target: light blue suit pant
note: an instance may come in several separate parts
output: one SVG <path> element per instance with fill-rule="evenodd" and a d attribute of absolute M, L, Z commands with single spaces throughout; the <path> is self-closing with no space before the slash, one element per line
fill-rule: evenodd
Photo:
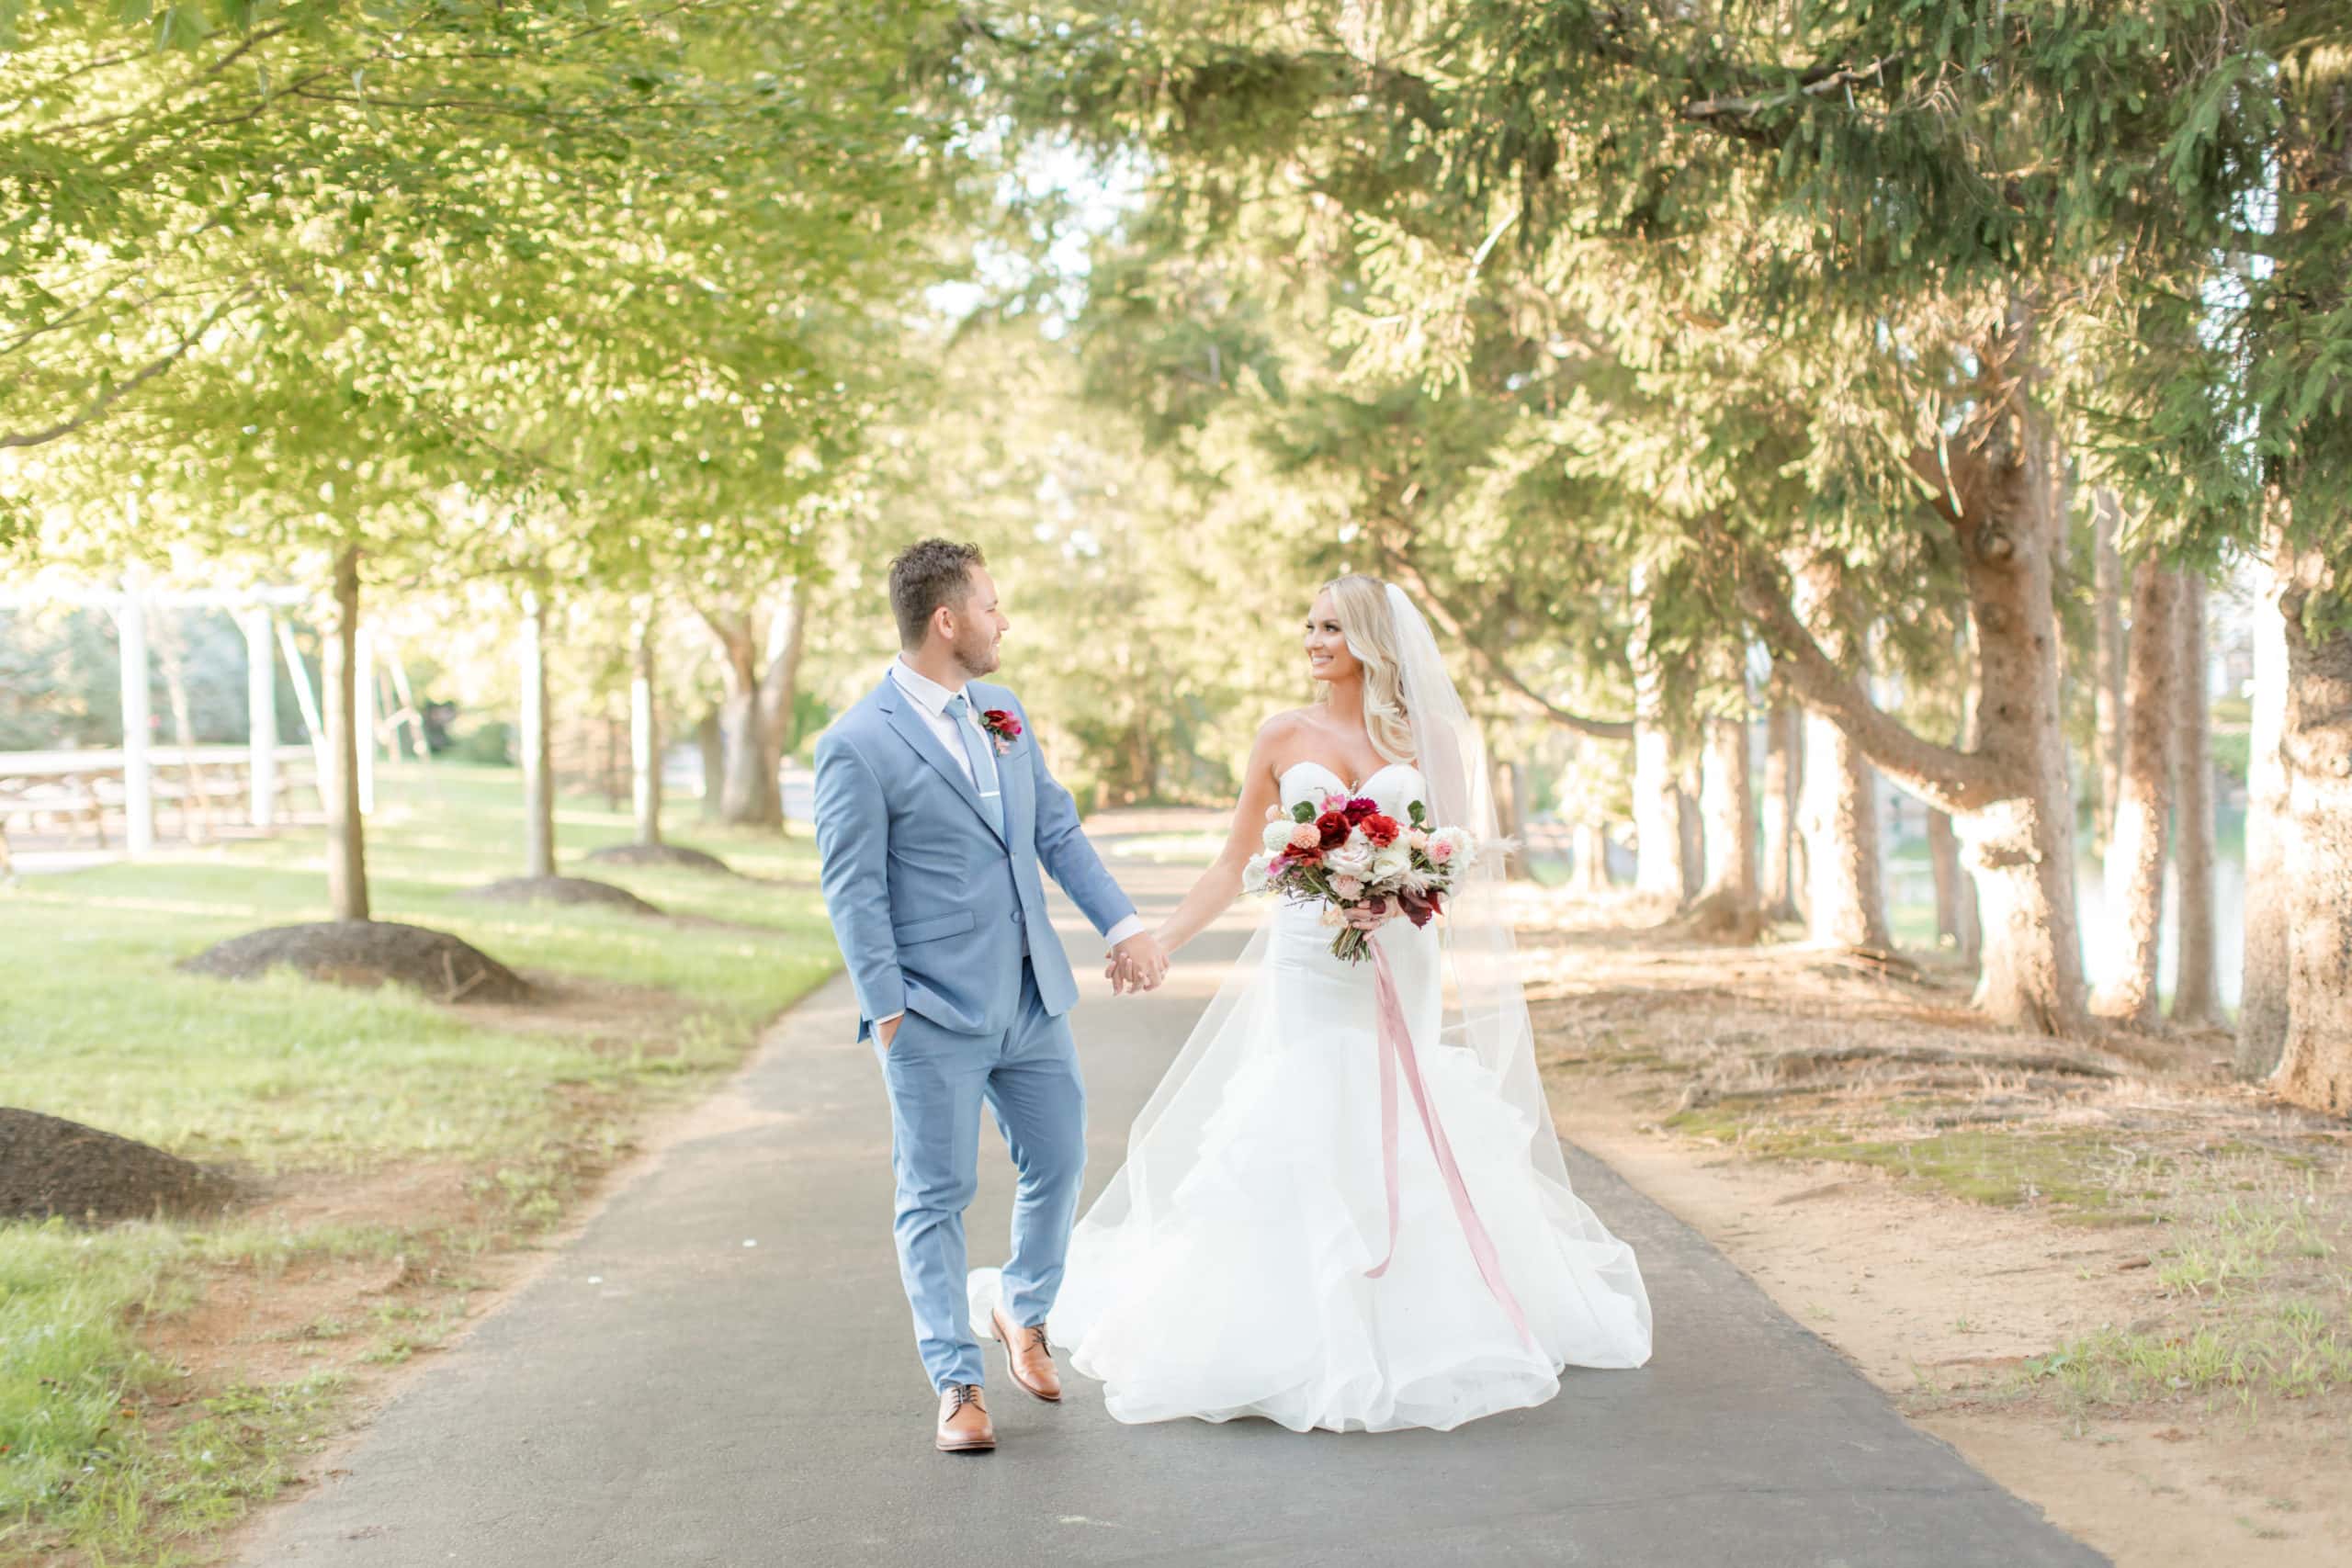
<path fill-rule="evenodd" d="M 1003 1270 L 1003 1305 L 1016 1327 L 1044 1322 L 1058 1289 L 1084 1172 L 1083 1089 L 1068 1019 L 1046 1012 L 1024 955 L 1020 1006 L 1009 1031 L 979 1035 L 953 1032 L 910 1010 L 885 1051 L 876 1039 L 891 1103 L 896 1193 L 895 1236 L 922 1360 L 935 1388 L 983 1382 L 983 1356 L 969 1326 L 963 1213 L 974 1196 L 981 1106 L 988 1104 L 1006 1139 L 1019 1178 L 1008 1261 Z"/>

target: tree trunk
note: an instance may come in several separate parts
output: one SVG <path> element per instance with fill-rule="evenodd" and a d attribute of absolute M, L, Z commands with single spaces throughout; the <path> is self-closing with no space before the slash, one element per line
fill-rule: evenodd
<path fill-rule="evenodd" d="M 2180 579 L 2150 556 L 2143 558 L 2135 570 L 2126 666 L 2124 757 L 2117 801 L 2114 833 L 2105 863 L 2107 924 L 2123 934 L 2117 969 L 2100 987 L 2093 1008 L 2105 1016 L 2147 1027 L 2156 1020 L 2158 964 L 2161 943 L 2166 828 L 2170 812 L 2171 743 L 2176 716 L 2174 687 L 2179 648 L 2176 612 Z"/>
<path fill-rule="evenodd" d="M 327 745 L 334 777 L 326 783 L 328 894 L 332 919 L 366 921 L 370 916 L 359 785 L 356 673 L 360 585 L 357 546 L 346 544 L 336 556 L 334 570 L 334 624 L 323 645 Z"/>
<path fill-rule="evenodd" d="M 2012 314 L 2013 371 L 2026 386 L 1977 449 L 1966 487 L 1973 502 L 1957 519 L 1979 652 L 1973 756 L 1991 765 L 1985 782 L 2001 795 L 1954 818 L 1976 887 L 1984 947 L 1974 1004 L 1994 1020 L 2065 1035 L 2084 1027 L 2085 1008 L 2074 872 L 2075 818 L 2063 732 L 2063 703 L 2055 659 L 2054 561 L 2064 518 L 2056 512 L 2045 476 L 2057 453 L 2030 390 L 2030 321 L 2021 307 Z"/>
<path fill-rule="evenodd" d="M 2220 1022 L 2215 928 L 2215 829 L 2205 632 L 2206 584 L 2194 571 L 2180 573 L 2180 596 L 2175 611 L 2178 645 L 2176 694 L 2177 704 L 2174 746 L 2177 923 L 2177 962 L 2170 1016 L 2175 1021 L 2203 1026 Z"/>
<path fill-rule="evenodd" d="M 1957 830 L 1950 814 L 1931 807 L 1928 812 L 1927 831 L 1934 883 L 1939 942 L 1948 941 L 1962 964 L 1973 967 L 1981 960 L 1982 936 L 1973 880 L 1965 874 Z"/>
<path fill-rule="evenodd" d="M 2290 1100 L 2339 1115 L 2352 1113 L 2352 629 L 2346 621 L 2352 575 L 2326 495 L 2297 535 L 2299 490 L 2313 482 L 2301 455 L 2306 445 L 2341 441 L 2342 412 L 2306 410 L 2300 418 L 2266 407 L 2266 434 L 2286 456 L 2268 460 L 2271 492 L 2266 542 L 2278 590 L 2285 661 L 2278 756 L 2284 778 L 2272 851 L 2284 875 L 2285 1016 L 2273 1086 Z M 2329 244 L 2324 224 L 2340 223 L 2352 179 L 2342 127 L 2345 90 L 2339 60 L 2284 81 L 2282 126 L 2275 141 L 2279 225 L 2291 238 L 2264 290 L 2278 302 L 2271 310 L 2315 321 L 2344 313 L 2349 290 L 2339 244 Z M 2326 527 L 2332 550 L 2310 536 Z"/>
<path fill-rule="evenodd" d="M 808 580 L 804 576 L 794 578 L 782 606 L 770 623 L 767 666 L 762 678 L 761 701 L 764 753 L 763 775 L 777 792 L 776 824 L 780 829 L 788 829 L 781 795 L 780 769 L 785 753 L 797 739 L 794 732 L 798 672 L 806 645 Z"/>
<path fill-rule="evenodd" d="M 1634 810 L 1637 892 L 1663 895 L 1679 903 L 1684 896 L 1685 874 L 1679 806 L 1673 765 L 1673 747 L 1668 722 L 1666 676 L 1653 648 L 1653 609 L 1647 595 L 1647 568 L 1636 568 L 1633 579 L 1634 623 L 1627 644 L 1634 688 Z"/>
<path fill-rule="evenodd" d="M 2280 555 L 2275 499 L 2259 571 L 2263 589 L 2253 619 L 2254 659 L 2245 837 L 2243 972 L 2234 1068 L 2242 1078 L 2267 1077 L 2278 1066 L 2287 1032 L 2290 931 L 2288 923 L 2292 886 L 2289 839 L 2292 827 L 2282 746 L 2288 684 L 2288 651 L 2281 601 L 2285 580 L 2277 570 Z"/>
<path fill-rule="evenodd" d="M 1762 908 L 1755 864 L 1755 825 L 1747 724 L 1743 717 L 1721 716 L 1709 720 L 1702 786 L 1706 879 L 1694 910 L 1702 925 L 1732 941 L 1753 941 L 1762 928 Z"/>
<path fill-rule="evenodd" d="M 1608 868 L 1608 839 L 1605 826 L 1597 822 L 1583 822 L 1575 827 L 1572 886 L 1579 893 L 1595 894 L 1605 892 L 1611 886 Z"/>
<path fill-rule="evenodd" d="M 1503 874 L 1506 878 L 1519 878 L 1527 875 L 1527 855 L 1523 839 L 1525 828 L 1524 801 L 1520 763 L 1505 761 L 1489 751 L 1490 788 L 1500 836 L 1517 845 L 1504 856 Z"/>
<path fill-rule="evenodd" d="M 1517 875 L 1532 878 L 1536 872 L 1536 858 L 1525 840 L 1536 823 L 1536 770 L 1522 761 L 1513 761 L 1510 765 L 1510 815 L 1520 825 L 1520 852 L 1517 855 Z"/>
<path fill-rule="evenodd" d="M 655 623 L 650 615 L 639 623 L 630 699 L 630 724 L 632 796 L 637 844 L 649 847 L 661 844 L 662 786 L 661 743 L 656 705 Z"/>
<path fill-rule="evenodd" d="M 1679 904 L 1684 886 L 1679 798 L 1670 761 L 1671 742 L 1667 731 L 1636 718 L 1634 794 L 1636 870 L 1635 887 L 1640 892 L 1662 896 Z"/>
<path fill-rule="evenodd" d="M 1975 879 L 1969 876 L 1959 854 L 1959 830 L 1951 812 L 1930 806 L 1927 810 L 1927 854 L 1929 867 L 1936 873 L 1936 941 L 1952 942 L 1952 955 L 1973 969 L 1985 952 L 1985 932 L 1975 916 Z M 1959 750 L 1974 750 L 1975 739 L 1970 728 L 1984 695 L 1975 674 L 1975 626 L 1969 622 L 1956 639 L 1964 673 L 1959 705 Z"/>
<path fill-rule="evenodd" d="M 2352 630 L 2335 615 L 2349 583 L 2322 550 L 2304 547 L 2287 553 L 2278 574 L 2286 583 L 2281 598 L 2288 661 L 2281 746 L 2288 783 L 2286 844 L 2290 847 L 2287 1020 L 2280 1063 L 2272 1081 L 2286 1099 L 2335 1115 L 2352 1114 Z M 2316 628 L 2304 621 L 2312 608 Z"/>
<path fill-rule="evenodd" d="M 731 647 L 726 651 L 727 694 L 720 706 L 720 729 L 723 750 L 720 776 L 718 817 L 725 822 L 741 826 L 775 827 L 781 823 L 781 805 L 778 780 L 766 765 L 769 750 L 758 702 L 756 668 L 747 641 L 740 650 Z"/>
<path fill-rule="evenodd" d="M 521 722 L 520 749 L 526 795 L 526 875 L 543 878 L 556 875 L 551 727 L 548 721 L 548 689 L 546 652 L 546 603 L 538 593 L 526 592 L 521 642 Z"/>
<path fill-rule="evenodd" d="M 1676 784 L 1677 822 L 1680 841 L 1680 862 L 1683 872 L 1681 901 L 1686 907 L 1698 897 L 1705 880 L 1705 832 L 1701 803 L 1702 792 L 1702 749 L 1690 747 L 1687 743 L 1679 749 L 1690 754 Z"/>
<path fill-rule="evenodd" d="M 701 763 L 701 817 L 707 822 L 719 820 L 721 807 L 721 784 L 725 756 L 720 709 L 714 707 L 707 711 L 695 728 L 695 735 Z"/>
<path fill-rule="evenodd" d="M 1793 854 L 1799 784 L 1802 711 L 1794 703 L 1776 701 L 1769 710 L 1767 724 L 1768 739 L 1763 784 L 1762 863 L 1759 895 L 1766 919 L 1776 921 L 1796 919 Z"/>
<path fill-rule="evenodd" d="M 2098 783 L 2095 836 L 2103 854 L 2111 840 L 2122 759 L 2124 653 L 2121 605 L 2124 588 L 2118 538 L 2121 519 L 2120 497 L 2103 487 L 2093 493 L 2096 632 L 2095 636 L 2095 761 Z"/>
<path fill-rule="evenodd" d="M 1931 851 L 1939 825 L 1951 839 L 1953 879 L 1951 894 L 1951 932 L 1958 959 L 1972 969 L 1980 964 L 1983 951 L 1982 928 L 1975 884 L 1962 860 L 1956 825 L 1949 813 L 1930 807 L 1929 831 Z M 1981 660 L 1973 617 L 1965 620 L 1956 639 L 1956 654 L 1963 671 L 1961 714 L 1955 743 L 1963 752 L 1975 750 L 1974 722 L 1982 702 Z M 1944 904 L 1939 891 L 1939 914 Z"/>
<path fill-rule="evenodd" d="M 607 712 L 605 716 L 605 761 L 597 771 L 597 783 L 605 786 L 605 809 L 616 812 L 621 807 L 621 722 Z M 635 794 L 629 796 L 635 803 Z"/>
<path fill-rule="evenodd" d="M 2033 393 L 2031 311 L 2018 300 L 2003 330 L 1983 343 L 1978 358 L 1986 395 L 1953 440 L 1909 454 L 1924 506 L 1951 525 L 1965 572 L 1979 654 L 1973 749 L 1965 750 L 1924 739 L 1873 705 L 1865 689 L 1824 651 L 1772 581 L 1743 561 L 1742 596 L 1771 634 L 1776 655 L 1801 696 L 1909 793 L 1952 814 L 1977 893 L 1984 945 L 1974 1005 L 1994 1021 L 2066 1035 L 2086 1023 L 2074 884 L 2074 803 L 2064 743 L 2053 591 L 2059 516 L 2046 476 L 2057 455 Z"/>
<path fill-rule="evenodd" d="M 805 644 L 806 579 L 794 579 L 782 605 L 768 623 L 763 657 L 752 615 L 742 613 L 704 615 L 718 642 L 726 691 L 719 718 L 723 746 L 719 816 L 736 825 L 781 828 L 784 820 L 778 775 L 795 703 L 797 671 Z"/>
<path fill-rule="evenodd" d="M 1799 829 L 1805 840 L 1807 934 L 1815 942 L 1864 951 L 1889 951 L 1894 946 L 1885 913 L 1875 780 L 1860 747 L 1833 718 L 1809 708 L 1804 716 Z M 1850 640 L 1837 609 L 1843 569 L 1831 558 L 1816 557 L 1798 563 L 1793 607 L 1826 657 L 1844 670 L 1849 667 Z"/>
<path fill-rule="evenodd" d="M 1873 774 L 1860 750 L 1833 720 L 1808 712 L 1805 723 L 1806 747 L 1800 821 L 1807 873 L 1806 912 L 1809 939 L 1816 942 L 1865 951 L 1888 951 L 1893 944 L 1884 909 L 1880 824 Z"/>

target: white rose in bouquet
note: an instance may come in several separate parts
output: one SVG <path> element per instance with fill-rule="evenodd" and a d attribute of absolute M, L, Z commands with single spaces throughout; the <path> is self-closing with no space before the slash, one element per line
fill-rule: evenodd
<path fill-rule="evenodd" d="M 1252 894 L 1262 892 L 1266 887 L 1272 855 L 1262 853 L 1251 857 L 1245 865 L 1241 879 L 1244 891 Z"/>
<path fill-rule="evenodd" d="M 1374 858 L 1374 870 L 1372 881 L 1385 883 L 1402 874 L 1411 867 L 1410 849 L 1400 840 L 1385 848 L 1377 849 Z"/>
<path fill-rule="evenodd" d="M 1323 863 L 1333 877 L 1349 876 L 1361 882 L 1371 880 L 1376 852 L 1361 829 L 1351 829 L 1347 839 L 1340 844 L 1327 852 Z"/>

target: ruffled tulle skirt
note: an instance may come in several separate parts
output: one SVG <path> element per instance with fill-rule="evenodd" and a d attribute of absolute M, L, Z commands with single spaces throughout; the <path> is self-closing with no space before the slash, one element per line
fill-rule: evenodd
<path fill-rule="evenodd" d="M 1528 1328 L 1525 1337 L 1483 1277 L 1409 1095 L 1400 1091 L 1397 1226 L 1392 1260 L 1378 1279 L 1367 1273 L 1390 1251 L 1371 971 L 1329 958 L 1327 931 L 1292 919 L 1254 983 L 1275 992 L 1238 1009 L 1222 1027 L 1244 1032 L 1195 1139 L 1144 1182 L 1131 1168 L 1076 1231 L 1047 1332 L 1075 1371 L 1102 1382 L 1109 1413 L 1124 1422 L 1259 1416 L 1295 1430 L 1448 1429 L 1487 1414 L 1537 1404 L 1557 1393 L 1563 1367 L 1638 1367 L 1650 1351 L 1650 1310 L 1634 1256 L 1565 1185 L 1529 1156 L 1534 1128 L 1471 1051 L 1424 1043 L 1416 1051 L 1431 1102 Z M 1432 965 L 1408 929 L 1391 941 L 1410 1012 L 1433 1024 Z M 982 1333 L 997 1290 L 993 1269 L 972 1276 L 975 1330 Z"/>

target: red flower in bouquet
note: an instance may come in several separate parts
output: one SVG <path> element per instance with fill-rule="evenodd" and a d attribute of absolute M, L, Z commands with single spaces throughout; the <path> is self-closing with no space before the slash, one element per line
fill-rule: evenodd
<path fill-rule="evenodd" d="M 1401 825 L 1393 818 L 1384 814 L 1375 813 L 1363 818 L 1359 825 L 1366 837 L 1374 846 L 1385 848 L 1393 844 L 1401 831 Z"/>
<path fill-rule="evenodd" d="M 1328 810 L 1316 819 L 1315 825 L 1320 836 L 1322 849 L 1335 848 L 1345 840 L 1352 825 L 1351 819 L 1340 810 Z"/>
<path fill-rule="evenodd" d="M 1369 797 L 1356 797 L 1347 801 L 1341 810 L 1351 824 L 1361 823 L 1378 814 L 1379 810 L 1377 803 Z"/>
<path fill-rule="evenodd" d="M 1283 871 L 1295 866 L 1317 866 L 1323 862 L 1323 850 L 1320 846 L 1301 848 L 1295 845 L 1278 855 L 1269 867 L 1270 874 L 1277 876 Z"/>

